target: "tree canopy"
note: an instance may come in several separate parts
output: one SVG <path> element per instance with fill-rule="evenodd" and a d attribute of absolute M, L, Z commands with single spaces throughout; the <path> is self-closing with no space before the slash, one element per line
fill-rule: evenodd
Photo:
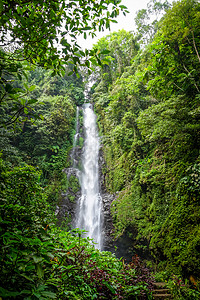
<path fill-rule="evenodd" d="M 110 22 L 116 22 L 115 18 L 119 15 L 120 11 L 127 12 L 126 7 L 120 4 L 121 0 L 95 1 L 70 0 L 68 1 L 42 1 L 38 0 L 32 1 L 22 1 L 5 1 L 1 2 L 0 11 L 0 95 L 0 106 L 2 111 L 6 112 L 6 118 L 2 121 L 1 128 L 7 126 L 11 127 L 22 120 L 39 118 L 31 105 L 37 101 L 34 97 L 30 97 L 30 92 L 36 87 L 32 84 L 31 88 L 26 80 L 26 71 L 38 66 L 44 67 L 46 69 L 52 69 L 52 76 L 58 74 L 63 76 L 66 74 L 71 75 L 75 72 L 79 76 L 77 66 L 85 66 L 89 70 L 91 65 L 90 60 L 94 61 L 96 59 L 97 63 L 101 63 L 97 51 L 93 50 L 88 50 L 82 51 L 77 42 L 78 35 L 83 35 L 85 39 L 89 35 L 94 36 L 97 30 L 101 31 L 104 27 L 110 28 Z M 19 82 L 16 86 L 11 83 L 17 78 Z"/>
<path fill-rule="evenodd" d="M 19 1 L 5 1 L 1 2 L 0 13 L 1 18 L 0 29 L 1 35 L 0 46 L 4 49 L 10 50 L 16 54 L 18 59 L 25 59 L 31 63 L 58 70 L 60 66 L 70 61 L 75 65 L 84 63 L 88 66 L 87 60 L 88 56 L 96 55 L 93 51 L 81 51 L 80 47 L 77 42 L 77 37 L 83 33 L 85 39 L 89 35 L 94 36 L 97 30 L 102 31 L 104 27 L 110 28 L 110 22 L 116 22 L 115 19 L 119 14 L 119 10 L 126 12 L 126 7 L 120 4 L 120 0 L 95 1 L 73 0 L 65 1 L 61 0 L 51 1 L 40 1 L 42 0 L 26 1 L 21 0 Z M 86 58 L 85 62 L 80 60 L 80 58 Z"/>

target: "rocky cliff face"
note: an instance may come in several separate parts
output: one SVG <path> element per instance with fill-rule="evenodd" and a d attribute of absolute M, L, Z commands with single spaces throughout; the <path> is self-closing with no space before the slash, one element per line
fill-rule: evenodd
<path fill-rule="evenodd" d="M 113 194 L 109 194 L 106 189 L 105 181 L 105 177 L 102 171 L 105 167 L 105 161 L 104 161 L 102 148 L 101 148 L 99 156 L 99 174 L 100 190 L 102 199 L 104 220 L 104 227 L 103 225 L 104 231 L 104 245 L 103 250 L 108 251 L 114 250 L 114 246 L 113 241 L 112 234 L 114 230 L 113 222 L 112 217 L 110 210 L 111 203 L 112 203 L 115 197 L 115 195 Z"/>
<path fill-rule="evenodd" d="M 69 169 L 64 169 L 63 172 L 65 172 L 68 179 L 68 187 L 66 187 L 66 191 L 61 193 L 60 201 L 58 205 L 55 213 L 57 217 L 57 224 L 62 227 L 66 227 L 70 229 L 73 228 L 73 223 L 75 219 L 76 215 L 76 211 L 77 201 L 81 196 L 81 191 L 79 182 L 77 174 L 77 169 L 73 168 L 67 168 Z"/>
<path fill-rule="evenodd" d="M 57 223 L 59 226 L 71 229 L 74 227 L 74 223 L 76 216 L 76 212 L 77 202 L 78 200 L 81 196 L 81 188 L 79 182 L 78 174 L 81 167 L 82 147 L 82 145 L 80 145 L 80 137 L 83 141 L 83 134 L 81 129 L 81 133 L 79 132 L 76 133 L 77 138 L 76 142 L 77 142 L 75 146 L 73 148 L 69 156 L 71 161 L 71 167 L 63 169 L 63 172 L 66 174 L 67 178 L 67 182 L 66 191 L 62 192 L 61 191 L 61 195 L 60 200 L 55 213 L 56 213 L 57 217 Z"/>
<path fill-rule="evenodd" d="M 100 150 L 99 163 L 99 171 L 100 187 L 103 206 L 104 222 L 104 250 L 113 252 L 119 258 L 123 257 L 127 262 L 130 262 L 135 254 L 139 255 L 142 259 L 151 259 L 148 249 L 148 244 L 146 240 L 140 241 L 140 244 L 136 239 L 137 233 L 136 229 L 131 227 L 126 230 L 123 235 L 116 240 L 114 238 L 114 232 L 115 230 L 113 220 L 110 209 L 112 202 L 118 197 L 118 191 L 114 194 L 108 193 L 106 189 L 105 178 L 104 172 L 106 172 L 106 165 L 103 154 L 103 145 Z"/>

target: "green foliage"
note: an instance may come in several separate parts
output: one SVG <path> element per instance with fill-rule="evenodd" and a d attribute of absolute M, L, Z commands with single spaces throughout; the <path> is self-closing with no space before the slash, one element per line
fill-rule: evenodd
<path fill-rule="evenodd" d="M 155 34 L 158 29 L 158 19 L 160 18 L 160 14 L 162 17 L 163 11 L 169 10 L 169 5 L 168 1 L 164 1 L 163 4 L 160 0 L 159 2 L 152 0 L 147 4 L 147 9 L 142 9 L 138 11 L 135 20 L 136 26 L 137 24 L 137 29 L 141 43 L 146 44 L 147 44 L 152 41 Z M 152 22 L 152 18 L 154 19 Z"/>
<path fill-rule="evenodd" d="M 40 280 L 43 276 L 43 270 L 41 265 L 41 261 L 48 260 L 48 251 L 50 252 L 52 247 L 48 240 L 45 229 L 48 225 L 48 207 L 45 196 L 42 192 L 42 189 L 39 184 L 39 178 L 40 174 L 36 173 L 35 169 L 31 166 L 27 166 L 22 168 L 16 167 L 9 171 L 6 170 L 6 166 L 1 162 L 1 197 L 0 201 L 1 205 L 1 246 L 1 286 L 3 289 L 1 296 L 18 296 L 27 293 L 26 289 L 29 289 L 29 283 Z M 15 290 L 12 290 L 12 287 L 17 285 L 19 287 Z M 48 244 L 48 247 L 42 248 L 44 243 Z M 28 283 L 24 285 L 24 280 Z M 10 285 L 11 291 L 9 292 Z"/>
<path fill-rule="evenodd" d="M 199 28 L 199 10 L 200 10 L 198 1 L 192 0 L 188 0 L 186 1 L 180 1 L 173 5 L 173 8 L 168 11 L 161 24 L 160 29 L 157 34 L 155 39 L 150 47 L 150 52 L 152 53 L 152 57 L 147 69 L 149 74 L 144 76 L 148 77 L 148 87 L 154 95 L 160 99 L 168 97 L 170 92 L 176 95 L 183 94 L 193 98 L 199 91 L 199 70 L 198 66 L 200 61 L 198 50 L 200 41 L 198 36 Z"/>
<path fill-rule="evenodd" d="M 72 175 L 69 177 L 68 184 L 68 190 L 69 188 L 71 192 L 74 193 L 75 193 L 80 190 L 80 186 L 78 178 Z"/>
<path fill-rule="evenodd" d="M 191 274 L 199 278 L 199 201 L 199 151 L 200 145 L 199 132 L 199 34 L 199 17 L 200 7 L 198 1 L 192 0 L 175 2 L 156 26 L 146 24 L 147 11 L 151 12 L 155 9 L 159 10 L 163 7 L 154 1 L 149 4 L 147 10 L 141 11 L 138 20 L 139 31 L 144 32 L 151 36 L 152 40 L 143 50 L 133 54 L 128 64 L 122 59 L 110 61 L 107 70 L 115 63 L 112 81 L 106 81 L 103 73 L 96 81 L 92 92 L 98 118 L 99 126 L 104 146 L 103 150 L 106 164 L 104 168 L 105 182 L 108 190 L 116 195 L 111 207 L 115 228 L 115 239 L 129 231 L 135 231 L 133 244 L 137 241 L 139 250 L 142 246 L 145 238 L 158 271 L 174 272 L 188 278 Z M 100 46 L 110 50 L 112 43 L 109 36 L 101 41 Z M 153 38 L 151 28 L 155 28 L 157 32 Z M 123 46 L 119 45 L 119 51 L 123 51 Z M 122 73 L 118 72 L 118 67 L 122 69 Z"/>
<path fill-rule="evenodd" d="M 102 252 L 95 250 L 94 246 L 89 239 L 81 238 L 82 231 L 76 230 L 73 233 L 61 231 L 52 224 L 52 219 L 43 189 L 39 186 L 39 175 L 32 166 L 16 167 L 10 170 L 1 159 L 1 183 L 0 188 L 1 192 L 0 205 L 0 238 L 1 246 L 0 253 L 1 259 L 0 290 L 0 296 L 6 299 L 19 298 L 28 299 L 118 299 L 120 298 L 129 299 L 131 294 L 132 299 L 150 299 L 150 291 L 152 284 L 149 271 L 140 264 L 138 258 L 134 260 L 131 264 L 125 265 L 123 261 L 116 259 L 114 255 L 108 252 Z"/>
<path fill-rule="evenodd" d="M 28 122 L 24 124 L 23 131 L 19 133 L 14 138 L 12 142 L 24 154 L 25 158 L 28 162 L 38 166 L 42 169 L 44 178 L 49 178 L 50 174 L 59 174 L 66 165 L 68 152 L 72 144 L 72 138 L 71 133 L 73 129 L 75 114 L 75 107 L 68 97 L 58 96 L 56 97 L 41 98 L 37 105 L 36 110 L 43 114 L 43 119 L 33 125 Z"/>
<path fill-rule="evenodd" d="M 168 216 L 159 233 L 153 237 L 151 241 L 151 245 L 153 249 L 158 249 L 153 252 L 160 256 L 159 251 L 163 253 L 167 259 L 168 268 L 176 271 L 187 276 L 190 274 L 196 275 L 198 276 L 199 255 L 199 247 L 200 243 L 199 236 L 199 206 L 196 202 L 196 199 L 189 200 L 189 197 L 184 195 L 185 196 L 179 197 L 178 202 L 173 204 L 173 209 Z"/>
<path fill-rule="evenodd" d="M 28 95 L 33 91 L 35 87 L 34 85 L 30 86 L 26 83 L 28 82 L 24 80 L 23 84 L 19 84 L 19 82 L 22 82 L 22 78 L 26 78 L 25 67 L 26 67 L 25 63 L 22 63 L 19 61 L 16 62 L 13 58 L 13 53 L 7 53 L 0 48 L 0 112 L 1 116 L 0 129 L 5 128 L 12 128 L 16 130 L 20 123 L 27 121 L 28 119 L 32 121 L 41 117 L 36 113 L 32 106 L 38 101 L 31 97 L 29 99 Z M 15 84 L 12 83 L 15 81 Z"/>
<path fill-rule="evenodd" d="M 91 61 L 100 64 L 99 53 L 93 49 L 83 51 L 77 43 L 77 37 L 81 34 L 86 38 L 88 34 L 94 36 L 97 30 L 102 31 L 104 27 L 110 28 L 110 23 L 119 15 L 120 10 L 125 14 L 127 11 L 125 6 L 119 6 L 120 0 L 116 1 L 110 0 L 105 3 L 101 2 L 97 3 L 92 0 L 88 1 L 78 1 L 67 3 L 61 0 L 55 1 L 45 1 L 36 0 L 24 2 L 22 1 L 5 1 L 0 4 L 0 29 L 1 33 L 0 54 L 0 112 L 3 117 L 1 120 L 0 127 L 11 128 L 15 130 L 24 122 L 40 118 L 40 115 L 33 109 L 32 104 L 36 103 L 39 96 L 41 96 L 41 90 L 39 86 L 40 81 L 39 74 L 44 78 L 44 72 L 40 72 L 35 79 L 37 85 L 30 86 L 27 82 L 27 70 L 32 70 L 34 66 L 39 66 L 44 68 L 53 70 L 50 76 L 61 75 L 66 77 L 75 73 L 79 79 L 78 66 L 84 66 L 89 69 L 91 68 Z M 84 96 L 81 88 L 73 85 L 73 80 L 66 85 L 66 81 L 62 78 L 57 76 L 49 82 L 44 85 L 46 95 L 66 95 L 65 90 L 69 88 L 71 98 L 74 98 L 75 103 L 82 103 Z M 105 9 L 107 14 L 102 14 Z M 12 83 L 17 81 L 17 85 Z M 109 5 L 109 13 L 107 10 Z"/>
<path fill-rule="evenodd" d="M 0 11 L 1 21 L 0 25 L 2 34 L 1 41 L 3 47 L 6 47 L 13 43 L 17 49 L 16 55 L 23 55 L 28 61 L 34 64 L 38 64 L 46 68 L 52 68 L 57 71 L 61 68 L 63 64 L 70 63 L 74 64 L 74 71 L 77 71 L 77 64 L 82 64 L 80 57 L 86 58 L 85 64 L 87 67 L 90 60 L 86 59 L 96 55 L 94 51 L 82 51 L 77 43 L 77 36 L 81 34 L 86 38 L 89 35 L 95 36 L 95 31 L 102 31 L 104 27 L 110 28 L 110 23 L 119 15 L 119 11 L 127 12 L 126 6 L 119 6 L 120 1 L 116 1 L 110 0 L 104 3 L 102 1 L 98 3 L 91 1 L 76 1 L 68 3 L 64 1 L 45 1 L 36 0 L 25 3 L 22 1 L 4 1 L 1 6 Z M 107 11 L 111 4 L 112 6 L 108 13 L 103 14 L 104 11 Z M 57 39 L 60 34 L 62 40 Z M 20 48 L 23 43 L 23 50 Z M 57 47 L 58 42 L 61 47 Z M 62 51 L 63 56 L 59 55 Z M 69 36 L 71 40 L 69 43 Z"/>
<path fill-rule="evenodd" d="M 180 277 L 181 276 L 173 275 L 167 285 L 170 289 L 174 299 L 181 300 L 187 299 L 190 300 L 198 300 L 200 296 L 200 294 L 197 289 L 197 284 L 193 278 L 193 280 L 195 284 L 192 289 L 191 287 L 188 280 L 183 281 Z"/>
<path fill-rule="evenodd" d="M 29 83 L 35 85 L 35 90 L 31 91 L 31 96 L 36 98 L 50 96 L 64 96 L 68 95 L 71 100 L 77 105 L 83 104 L 84 100 L 84 86 L 82 77 L 76 78 L 78 77 L 74 74 L 68 77 L 68 73 L 72 70 L 69 65 L 65 70 L 63 76 L 56 75 L 52 77 L 52 73 L 50 70 L 46 70 L 40 67 L 36 67 L 32 69 L 28 72 L 28 79 Z"/>
<path fill-rule="evenodd" d="M 102 61 L 101 76 L 97 78 L 100 91 L 107 91 L 109 85 L 112 84 L 117 77 L 122 75 L 126 67 L 130 65 L 131 60 L 138 50 L 139 46 L 136 39 L 132 33 L 124 30 L 120 30 L 119 32 L 115 32 L 105 37 L 101 38 L 93 48 L 98 50 L 101 54 L 100 57 Z M 97 68 L 98 73 L 99 68 Z"/>
<path fill-rule="evenodd" d="M 23 166 L 25 162 L 36 166 L 42 171 L 41 178 L 41 184 L 46 187 L 46 193 L 48 196 L 48 200 L 54 209 L 60 197 L 60 191 L 66 189 L 67 185 L 65 178 L 65 174 L 61 171 L 67 166 L 69 160 L 68 157 L 73 141 L 73 131 L 75 119 L 75 105 L 69 97 L 68 95 L 49 96 L 45 95 L 45 85 L 48 81 L 49 77 L 47 72 L 38 68 L 29 72 L 29 82 L 33 83 L 37 83 L 41 91 L 40 95 L 42 95 L 32 107 L 37 115 L 43 115 L 43 119 L 37 120 L 33 123 L 27 118 L 19 125 L 20 131 L 14 134 L 9 132 L 9 126 L 1 131 L 1 147 L 4 161 L 5 160 L 12 164 L 19 164 Z M 9 104 L 13 104 L 15 100 L 11 99 Z M 6 113 L 2 112 L 1 116 L 4 117 Z M 73 81 L 71 78 L 71 83 L 69 80 L 69 85 L 71 85 Z M 81 86 L 82 82 L 78 82 L 79 86 Z M 20 122 L 22 120 L 20 115 L 19 120 Z M 18 84 L 15 80 L 14 85 Z M 16 122 L 12 123 L 15 127 Z M 76 78 L 73 83 L 76 84 Z M 67 92 L 71 92 L 69 88 Z M 66 79 L 66 84 L 68 84 Z"/>

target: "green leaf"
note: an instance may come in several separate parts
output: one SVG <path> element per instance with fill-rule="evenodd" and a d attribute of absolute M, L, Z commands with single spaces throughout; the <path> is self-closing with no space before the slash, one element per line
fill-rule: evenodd
<path fill-rule="evenodd" d="M 56 293 L 55 293 L 48 291 L 44 291 L 40 293 L 42 294 L 41 295 L 51 299 L 56 299 L 57 297 Z"/>
<path fill-rule="evenodd" d="M 29 101 L 28 99 L 28 104 L 33 104 L 39 101 L 37 100 L 39 99 L 30 99 Z"/>
<path fill-rule="evenodd" d="M 123 11 L 123 9 L 127 9 L 127 7 L 123 5 L 119 5 L 119 6 Z"/>
<path fill-rule="evenodd" d="M 83 28 L 83 30 L 91 30 L 92 28 L 88 26 L 88 27 Z"/>
<path fill-rule="evenodd" d="M 22 77 L 20 73 L 17 73 L 18 79 L 21 80 L 22 80 Z"/>
<path fill-rule="evenodd" d="M 70 76 L 74 74 L 74 72 L 72 71 L 68 73 L 68 76 Z"/>
<path fill-rule="evenodd" d="M 24 83 L 24 86 L 26 90 L 28 90 L 28 86 L 27 83 Z"/>
<path fill-rule="evenodd" d="M 39 278 L 43 278 L 44 276 L 44 271 L 41 265 L 39 264 L 37 264 L 36 267 L 37 274 Z"/>
<path fill-rule="evenodd" d="M 28 276 L 24 274 L 20 274 L 20 275 L 30 281 L 34 282 L 34 280 Z"/>
<path fill-rule="evenodd" d="M 99 53 L 101 54 L 110 54 L 111 51 L 109 50 L 104 50 Z"/>
<path fill-rule="evenodd" d="M 33 255 L 33 260 L 36 264 L 42 261 L 43 259 L 43 257 L 39 256 Z"/>
<path fill-rule="evenodd" d="M 20 295 L 22 293 L 20 292 L 9 291 L 1 287 L 0 288 L 0 296 L 3 297 L 15 297 Z"/>
<path fill-rule="evenodd" d="M 117 293 L 116 292 L 112 285 L 107 282 L 104 282 L 104 283 L 113 294 Z"/>
<path fill-rule="evenodd" d="M 20 99 L 20 103 L 24 106 L 26 103 L 26 99 L 22 98 Z"/>
<path fill-rule="evenodd" d="M 18 4 L 17 9 L 18 14 L 20 14 L 21 10 L 20 6 Z"/>
<path fill-rule="evenodd" d="M 10 92 L 14 89 L 13 88 L 11 84 L 7 83 L 5 87 L 5 91 L 9 93 Z"/>
<path fill-rule="evenodd" d="M 31 85 L 33 86 L 29 87 L 29 91 L 31 92 L 32 91 L 36 88 L 36 85 Z"/>
<path fill-rule="evenodd" d="M 28 109 L 25 107 L 24 108 L 24 113 L 27 114 L 29 113 Z"/>

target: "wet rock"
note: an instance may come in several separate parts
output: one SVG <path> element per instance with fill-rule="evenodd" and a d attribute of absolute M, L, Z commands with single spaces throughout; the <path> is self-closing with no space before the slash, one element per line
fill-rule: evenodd
<path fill-rule="evenodd" d="M 103 194 L 101 194 L 103 207 L 104 223 L 104 227 L 103 225 L 104 231 L 104 238 L 103 236 L 104 241 L 104 245 L 103 249 L 106 251 L 113 247 L 113 243 L 112 234 L 114 229 L 113 224 L 112 216 L 111 215 L 110 208 L 111 204 L 114 199 L 114 195 L 113 194 L 105 193 Z"/>
<path fill-rule="evenodd" d="M 69 229 L 73 227 L 73 222 L 75 218 L 76 212 L 76 208 L 78 199 L 81 197 L 81 191 L 78 177 L 79 173 L 79 170 L 75 168 L 71 167 L 72 168 L 67 168 L 63 169 L 63 172 L 66 173 L 68 181 L 68 186 L 66 189 L 66 191 L 62 191 L 59 203 L 56 209 L 55 214 L 57 217 L 57 225 L 62 227 L 69 228 Z"/>
<path fill-rule="evenodd" d="M 102 199 L 103 213 L 104 219 L 103 217 L 104 222 L 103 229 L 103 250 L 105 251 L 109 251 L 113 250 L 114 252 L 114 243 L 112 233 L 113 235 L 114 230 L 113 221 L 110 209 L 112 203 L 115 198 L 115 194 L 112 194 L 108 193 L 106 189 L 105 178 L 103 171 L 103 169 L 106 169 L 105 162 L 103 155 L 102 147 L 100 148 L 99 159 L 99 180 L 101 195 Z"/>

